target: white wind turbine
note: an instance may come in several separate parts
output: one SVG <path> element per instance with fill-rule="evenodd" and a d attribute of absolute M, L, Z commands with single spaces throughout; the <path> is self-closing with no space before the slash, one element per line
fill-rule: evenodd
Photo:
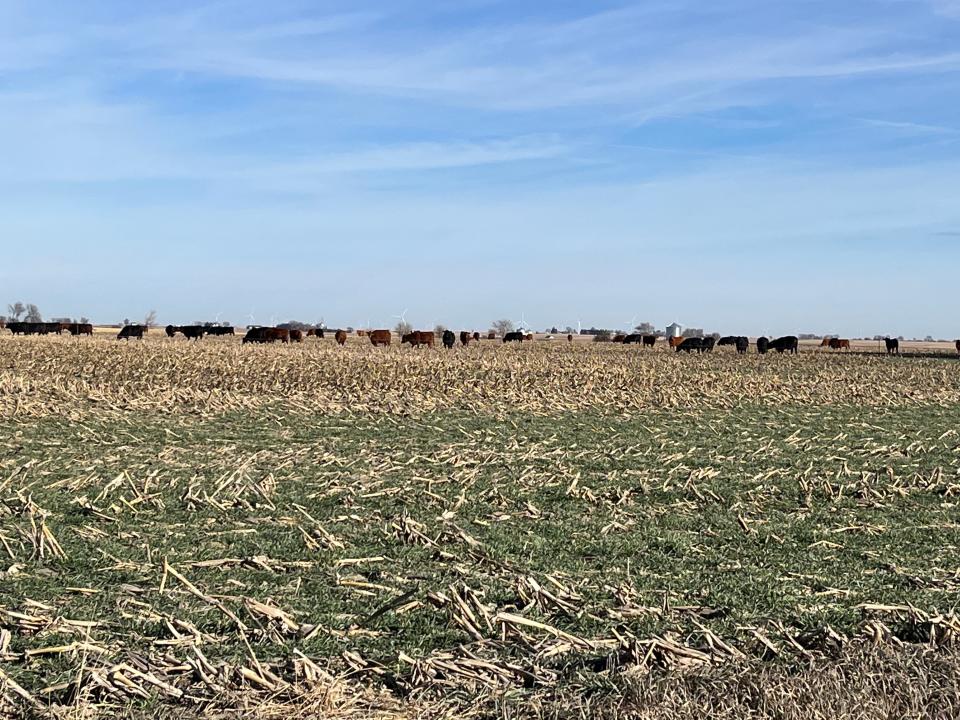
<path fill-rule="evenodd" d="M 405 308 L 399 315 L 390 316 L 398 320 L 398 325 L 401 324 L 406 325 L 406 314 L 409 310 Z"/>

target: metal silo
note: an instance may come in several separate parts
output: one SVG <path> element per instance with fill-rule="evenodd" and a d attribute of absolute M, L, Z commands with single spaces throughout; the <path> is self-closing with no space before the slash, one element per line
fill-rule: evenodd
<path fill-rule="evenodd" d="M 675 322 L 666 327 L 666 334 L 667 338 L 674 338 L 682 336 L 682 326 Z"/>

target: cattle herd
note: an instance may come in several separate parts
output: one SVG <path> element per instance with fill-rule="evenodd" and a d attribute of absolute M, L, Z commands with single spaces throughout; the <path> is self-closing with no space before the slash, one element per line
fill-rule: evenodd
<path fill-rule="evenodd" d="M 733 346 L 738 354 L 747 354 L 751 341 L 745 336 L 726 336 L 718 338 L 708 337 L 667 337 L 667 345 L 678 352 L 695 353 L 708 353 L 718 346 Z M 57 322 L 28 322 L 10 321 L 0 323 L 0 329 L 5 328 L 15 335 L 43 335 L 67 333 L 74 336 L 93 335 L 93 325 L 89 323 Z M 324 338 L 326 331 L 323 327 L 305 330 L 274 327 L 255 326 L 247 328 L 242 343 L 298 343 L 309 337 Z M 209 325 L 167 325 L 164 331 L 170 339 L 180 334 L 189 340 L 199 340 L 206 336 L 231 336 L 236 334 L 233 327 Z M 784 336 L 772 340 L 761 336 L 755 342 L 758 354 L 765 354 L 771 351 L 795 354 L 799 352 L 799 338 L 795 336 Z M 436 335 L 433 331 L 412 331 L 401 336 L 401 344 L 408 344 L 413 347 L 434 347 Z M 628 345 L 636 344 L 642 347 L 654 347 L 659 339 L 655 334 L 616 334 L 611 342 Z M 368 338 L 373 346 L 388 346 L 392 344 L 393 332 L 385 330 L 356 330 L 357 335 Z M 117 335 L 118 340 L 141 339 L 150 330 L 147 325 L 130 324 L 122 327 Z M 824 338 L 819 346 L 833 350 L 851 350 L 851 340 L 838 338 Z M 520 331 L 510 331 L 502 336 L 502 343 L 533 341 L 534 335 Z M 461 331 L 459 335 L 459 343 L 464 346 L 481 340 L 480 332 Z M 457 335 L 449 330 L 443 330 L 440 340 L 444 348 L 451 349 L 457 344 Z M 884 338 L 887 354 L 900 354 L 900 344 L 898 338 Z M 345 345 L 348 337 L 347 331 L 340 329 L 333 332 L 336 344 Z M 498 336 L 492 331 L 485 337 L 494 341 Z M 960 340 L 956 340 L 956 351 L 960 356 Z M 573 342 L 574 335 L 567 335 L 567 340 Z"/>

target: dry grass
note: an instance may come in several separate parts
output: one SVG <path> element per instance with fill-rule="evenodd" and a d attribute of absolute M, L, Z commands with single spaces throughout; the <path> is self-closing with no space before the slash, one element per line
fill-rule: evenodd
<path fill-rule="evenodd" d="M 296 347 L 241 347 L 237 338 L 192 344 L 158 338 L 129 344 L 100 339 L 2 337 L 0 341 L 0 597 L 0 712 L 92 716 L 286 716 L 297 713 L 337 717 L 798 717 L 952 716 L 957 707 L 956 599 L 960 586 L 960 527 L 957 523 L 960 363 L 950 360 L 807 354 L 796 357 L 689 356 L 591 344 L 484 345 L 448 352 L 310 342 Z"/>

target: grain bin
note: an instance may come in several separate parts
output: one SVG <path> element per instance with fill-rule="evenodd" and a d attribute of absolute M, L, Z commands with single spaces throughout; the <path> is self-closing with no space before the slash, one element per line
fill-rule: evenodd
<path fill-rule="evenodd" d="M 666 338 L 672 338 L 681 337 L 683 328 L 677 323 L 672 323 L 666 327 Z"/>

